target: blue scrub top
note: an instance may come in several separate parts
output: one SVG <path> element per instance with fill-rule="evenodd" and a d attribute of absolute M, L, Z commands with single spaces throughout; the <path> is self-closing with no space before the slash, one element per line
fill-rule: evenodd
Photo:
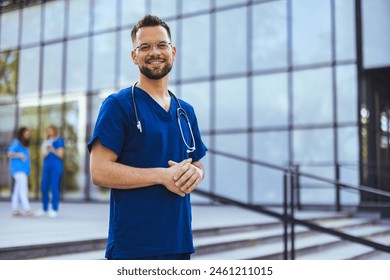
<path fill-rule="evenodd" d="M 8 154 L 13 153 L 22 153 L 25 155 L 26 159 L 25 161 L 19 158 L 11 158 L 10 161 L 10 172 L 13 177 L 16 172 L 22 172 L 28 175 L 30 174 L 30 168 L 31 170 L 30 163 L 30 153 L 29 149 L 21 144 L 20 141 L 15 139 L 11 143 L 8 150 Z"/>
<path fill-rule="evenodd" d="M 55 168 L 62 170 L 63 168 L 63 163 L 62 159 L 57 156 L 52 152 L 50 151 L 46 157 L 44 158 L 43 167 L 44 169 L 48 169 Z M 56 150 L 62 148 L 64 148 L 64 142 L 63 138 L 59 137 L 52 142 L 52 147 Z"/>
<path fill-rule="evenodd" d="M 207 150 L 201 138 L 195 114 L 192 106 L 182 100 L 178 101 L 189 117 L 195 140 L 196 150 L 188 154 L 179 129 L 176 114 L 178 106 L 174 98 L 172 98 L 169 112 L 165 111 L 153 98 L 140 88 L 135 88 L 135 97 L 138 114 L 143 130 L 141 134 L 137 128 L 131 96 L 132 92 L 130 87 L 108 97 L 101 106 L 92 138 L 88 144 L 89 151 L 97 137 L 101 144 L 114 152 L 118 157 L 117 162 L 130 166 L 143 168 L 168 167 L 168 160 L 179 162 L 191 156 L 193 162 L 200 160 L 205 155 Z M 187 195 L 183 198 L 167 190 L 163 185 L 155 185 L 150 187 L 126 190 L 111 189 L 109 234 L 106 252 L 106 258 L 139 258 L 171 254 L 194 253 L 191 222 L 192 218 L 190 200 L 191 196 Z M 181 121 L 187 143 L 191 143 L 191 139 L 185 118 L 181 117 Z"/>

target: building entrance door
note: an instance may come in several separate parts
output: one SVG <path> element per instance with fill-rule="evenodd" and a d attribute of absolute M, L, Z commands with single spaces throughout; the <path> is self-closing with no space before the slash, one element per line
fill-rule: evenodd
<path fill-rule="evenodd" d="M 362 90 L 361 115 L 361 161 L 362 165 L 361 180 L 362 184 L 385 191 L 390 192 L 390 68 L 376 70 L 369 70 L 364 73 Z M 362 204 L 381 203 L 383 202 L 390 203 L 390 199 L 379 195 L 366 194 L 362 192 L 361 197 Z"/>

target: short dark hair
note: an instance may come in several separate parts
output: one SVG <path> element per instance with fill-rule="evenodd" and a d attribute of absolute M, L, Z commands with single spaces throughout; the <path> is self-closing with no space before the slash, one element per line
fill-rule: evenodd
<path fill-rule="evenodd" d="M 131 32 L 132 43 L 133 41 L 134 43 L 136 36 L 136 34 L 140 28 L 145 27 L 161 26 L 165 28 L 168 34 L 170 41 L 171 39 L 171 34 L 169 26 L 163 20 L 156 16 L 150 15 L 145 15 L 144 17 L 139 20 L 133 28 Z"/>

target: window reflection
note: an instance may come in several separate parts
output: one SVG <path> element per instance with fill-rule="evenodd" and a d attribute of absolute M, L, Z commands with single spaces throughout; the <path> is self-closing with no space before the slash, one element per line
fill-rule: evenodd
<path fill-rule="evenodd" d="M 88 80 L 88 72 L 87 74 L 88 66 L 88 39 L 80 39 L 76 40 L 72 40 L 68 42 L 67 52 L 66 79 L 66 87 L 67 91 L 85 91 L 87 87 Z"/>
<path fill-rule="evenodd" d="M 115 65 L 115 32 L 106 34 L 95 36 L 93 40 L 94 46 L 92 75 L 93 79 L 93 89 L 99 89 L 107 87 L 111 87 L 114 85 Z"/>
<path fill-rule="evenodd" d="M 98 31 L 106 29 L 114 28 L 117 22 L 116 9 L 117 1 L 95 0 L 94 1 L 93 9 L 94 13 L 94 31 Z"/>
<path fill-rule="evenodd" d="M 224 11 L 216 14 L 217 19 L 216 42 L 216 65 L 217 74 L 224 74 L 245 72 L 247 68 L 247 50 L 246 21 L 241 21 L 239 25 L 236 21 L 230 19 L 235 18 L 245 18 L 247 13 L 245 6 L 244 8 Z"/>
<path fill-rule="evenodd" d="M 210 74 L 210 15 L 201 15 L 203 16 L 194 17 L 182 20 L 182 49 L 180 50 L 182 67 L 182 78 L 185 79 L 199 77 L 208 77 Z M 185 1 L 185 3 L 189 3 L 192 1 Z"/>
<path fill-rule="evenodd" d="M 352 60 L 356 59 L 356 43 L 355 14 L 355 0 L 346 0 L 342 1 L 334 1 L 335 5 L 336 34 L 336 60 L 346 60 L 350 59 Z"/>
<path fill-rule="evenodd" d="M 90 16 L 90 7 L 89 5 L 90 1 L 76 0 L 69 0 L 69 14 L 68 29 L 68 33 L 70 36 L 75 35 L 83 34 L 87 33 L 89 29 Z"/>
<path fill-rule="evenodd" d="M 151 14 L 155 14 L 162 18 L 169 17 L 173 16 L 177 14 L 177 11 L 176 6 L 177 8 L 176 0 L 163 0 L 165 1 L 157 0 L 151 0 Z M 185 2 L 189 2 L 187 1 L 182 1 Z"/>
<path fill-rule="evenodd" d="M 295 65 L 298 65 L 314 63 L 329 62 L 331 59 L 331 27 L 330 0 L 319 1 L 305 0 L 294 0 L 292 3 L 292 14 L 293 54 L 293 61 Z"/>
<path fill-rule="evenodd" d="M 63 44 L 55 44 L 53 45 L 48 45 L 44 47 L 44 55 L 43 78 L 43 94 L 57 94 L 61 93 L 62 77 L 62 50 Z"/>
<path fill-rule="evenodd" d="M 334 155 L 333 146 L 328 143 L 333 143 L 333 129 L 308 129 L 306 130 L 294 130 L 293 133 L 294 162 L 296 162 L 299 164 L 303 162 L 307 165 L 307 163 L 314 162 L 334 162 Z"/>
<path fill-rule="evenodd" d="M 213 1 L 206 0 L 188 1 L 182 0 L 182 12 L 185 13 L 189 13 L 202 10 L 207 10 L 211 8 L 211 2 Z"/>
<path fill-rule="evenodd" d="M 181 94 L 181 98 L 185 101 L 189 103 L 193 106 L 196 113 L 197 118 L 200 130 L 203 131 L 210 131 L 210 107 L 211 109 L 210 100 L 210 83 L 197 83 L 195 84 L 186 84 L 182 86 Z"/>
<path fill-rule="evenodd" d="M 260 70 L 272 68 L 287 67 L 287 61 L 287 6 L 286 1 L 274 1 L 276 2 L 264 3 L 253 6 L 252 44 L 252 61 L 254 70 Z"/>
<path fill-rule="evenodd" d="M 362 0 L 363 42 L 363 63 L 365 68 L 370 68 L 390 66 L 390 36 L 388 31 L 390 30 L 390 19 L 389 14 L 390 6 L 390 2 L 386 0 Z"/>
<path fill-rule="evenodd" d="M 287 78 L 287 74 L 283 73 L 284 74 L 279 74 L 259 76 L 253 78 L 253 123 L 255 127 L 286 126 L 288 125 L 288 111 Z"/>
<path fill-rule="evenodd" d="M 248 181 L 247 171 L 248 163 L 240 161 L 221 156 L 216 156 L 216 193 L 219 193 L 236 200 L 246 202 L 248 197 L 247 189 Z"/>
<path fill-rule="evenodd" d="M 273 131 L 269 132 L 255 133 L 253 136 L 253 157 L 254 159 L 270 163 L 281 166 L 288 166 L 289 159 L 288 144 L 288 131 Z"/>
<path fill-rule="evenodd" d="M 358 109 L 357 103 L 358 99 L 357 98 L 358 94 L 357 91 L 357 70 L 355 65 L 347 65 L 345 66 L 338 66 L 336 70 L 337 88 L 337 117 L 339 122 L 357 122 L 358 116 L 357 107 Z"/>
<path fill-rule="evenodd" d="M 1 14 L 1 35 L 0 39 L 1 43 L 0 46 L 0 50 L 4 50 L 14 48 L 16 48 L 18 44 L 18 37 L 19 31 L 18 33 L 19 23 L 19 11 L 13 11 Z"/>
<path fill-rule="evenodd" d="M 65 4 L 64 6 L 65 1 L 53 1 L 45 4 L 44 8 L 45 22 L 50 24 L 44 24 L 44 38 L 46 41 L 49 40 L 62 38 L 64 35 L 64 22 L 65 8 Z"/>
<path fill-rule="evenodd" d="M 20 97 L 29 95 L 38 97 L 39 87 L 39 72 L 40 74 L 39 68 L 40 64 L 39 61 L 40 53 L 39 48 L 30 48 L 28 49 L 22 49 L 20 52 L 19 76 L 18 83 L 18 94 Z"/>
<path fill-rule="evenodd" d="M 22 10 L 23 19 L 22 30 L 22 43 L 23 45 L 40 42 L 39 41 L 41 33 L 40 31 L 41 29 L 41 6 L 33 6 Z"/>
<path fill-rule="evenodd" d="M 146 15 L 146 0 L 139 0 L 125 1 L 121 1 L 121 18 L 122 16 L 121 23 L 123 25 L 131 25 L 133 26 L 145 13 Z M 168 2 L 166 1 L 158 1 L 161 2 Z"/>
<path fill-rule="evenodd" d="M 294 124 L 308 124 L 331 123 L 332 121 L 333 110 L 332 105 L 332 91 L 331 68 L 325 68 L 323 69 L 294 72 L 293 91 L 293 104 Z"/>
<path fill-rule="evenodd" d="M 247 117 L 247 84 L 245 78 L 238 79 L 216 81 L 216 129 L 246 129 L 248 124 Z"/>
<path fill-rule="evenodd" d="M 0 79 L 0 102 L 11 102 L 15 100 L 17 90 L 17 86 L 18 72 L 17 74 L 19 59 L 18 52 L 14 51 L 6 51 L 1 53 L 0 54 L 0 74 L 1 72 Z"/>

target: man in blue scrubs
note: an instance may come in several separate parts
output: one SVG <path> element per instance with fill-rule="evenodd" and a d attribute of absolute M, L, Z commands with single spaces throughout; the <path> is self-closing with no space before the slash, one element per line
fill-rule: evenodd
<path fill-rule="evenodd" d="M 109 233 L 106 254 L 106 259 L 190 259 L 190 254 L 194 252 L 191 223 L 191 213 L 190 194 L 204 178 L 204 169 L 200 161 L 205 155 L 207 150 L 201 138 L 193 107 L 182 100 L 177 100 L 168 92 L 168 76 L 176 56 L 176 48 L 171 43 L 170 29 L 164 21 L 157 17 L 148 15 L 141 19 L 134 27 L 131 33 L 134 49 L 131 53 L 134 64 L 138 65 L 140 71 L 138 84 L 111 95 L 103 102 L 96 123 L 93 135 L 88 145 L 91 154 L 90 165 L 92 180 L 94 184 L 111 188 Z M 179 127 L 177 111 L 180 105 L 188 117 L 190 128 L 182 114 Z M 137 120 L 141 123 L 142 129 L 137 129 Z"/>

